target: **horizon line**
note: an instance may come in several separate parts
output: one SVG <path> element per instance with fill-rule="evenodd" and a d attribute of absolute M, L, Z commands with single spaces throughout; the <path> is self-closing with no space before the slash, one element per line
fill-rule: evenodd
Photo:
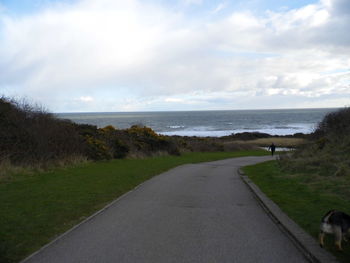
<path fill-rule="evenodd" d="M 329 110 L 336 109 L 346 108 L 350 106 L 344 106 L 340 107 L 321 107 L 301 108 L 267 108 L 247 109 L 229 109 L 231 110 L 225 109 L 205 110 L 155 110 L 135 111 L 80 111 L 60 112 L 52 112 L 50 113 L 57 114 L 75 114 L 102 113 L 151 113 L 178 112 L 194 112 L 225 111 L 248 111 L 269 110 L 314 110 L 331 109 Z"/>

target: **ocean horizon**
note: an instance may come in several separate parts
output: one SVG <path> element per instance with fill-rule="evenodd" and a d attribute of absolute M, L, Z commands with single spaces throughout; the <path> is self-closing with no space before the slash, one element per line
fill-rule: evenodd
<path fill-rule="evenodd" d="M 242 132 L 258 132 L 267 133 L 273 135 L 291 135 L 297 133 L 312 133 L 326 114 L 338 110 L 338 108 L 315 108 L 311 109 L 275 109 L 253 110 L 221 110 L 199 111 L 159 111 L 137 112 L 93 112 L 71 113 L 55 113 L 56 116 L 63 119 L 68 119 L 76 123 L 95 125 L 100 128 L 111 125 L 117 128 L 124 129 L 128 128 L 134 125 L 146 126 L 151 128 L 156 132 L 160 134 L 167 135 L 210 137 L 220 137 Z"/>

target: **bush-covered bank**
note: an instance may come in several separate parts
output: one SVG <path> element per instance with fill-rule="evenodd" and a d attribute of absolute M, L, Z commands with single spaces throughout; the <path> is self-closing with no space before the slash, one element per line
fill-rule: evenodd
<path fill-rule="evenodd" d="M 165 137 L 157 135 L 151 128 L 134 126 L 124 130 L 118 130 L 111 126 L 100 129 L 93 125 L 76 124 L 68 120 L 64 120 L 57 118 L 52 114 L 47 112 L 41 107 L 24 102 L 20 102 L 0 97 L 0 161 L 8 161 L 15 165 L 30 166 L 34 164 L 44 164 L 53 163 L 58 160 L 73 158 L 77 156 L 83 156 L 91 160 L 104 160 L 116 158 L 122 158 L 130 154 L 148 156 L 160 152 L 178 155 L 179 151 L 176 145 Z"/>
<path fill-rule="evenodd" d="M 241 151 L 236 152 L 188 153 L 178 156 L 167 156 L 139 159 L 128 159 L 92 162 L 69 168 L 63 168 L 37 174 L 30 176 L 17 174 L 10 182 L 0 184 L 0 262 L 16 262 L 38 249 L 59 234 L 67 230 L 111 201 L 151 177 L 176 166 L 187 163 L 194 163 L 234 157 L 266 154 L 266 151 Z"/>
<path fill-rule="evenodd" d="M 328 181 L 345 179 L 349 179 L 350 173 L 350 108 L 345 108 L 335 112 L 331 113 L 325 116 L 318 126 L 314 133 L 310 135 L 310 139 L 307 144 L 305 144 L 300 147 L 291 155 L 284 156 L 280 163 L 283 169 L 290 172 L 299 173 L 311 173 L 321 177 L 320 179 Z M 350 197 L 350 190 L 346 191 L 343 193 Z"/>
<path fill-rule="evenodd" d="M 61 159 L 71 156 L 81 155 L 85 152 L 83 138 L 78 133 L 71 122 L 57 119 L 51 114 L 46 111 L 41 107 L 36 105 L 30 105 L 29 103 L 16 101 L 4 98 L 0 98 L 0 161 L 7 160 L 14 164 L 29 165 L 37 162 L 46 163 L 49 161 Z"/>
<path fill-rule="evenodd" d="M 284 171 L 276 160 L 268 162 L 252 166 L 244 167 L 243 170 L 255 184 L 287 214 L 291 218 L 316 239 L 317 239 L 319 231 L 320 221 L 323 215 L 328 211 L 333 209 L 350 212 L 350 196 L 342 193 L 343 183 L 349 187 L 349 178 L 343 181 L 325 180 L 320 180 L 320 177 L 311 173 L 291 173 Z M 334 236 L 328 235 L 327 234 L 325 248 L 331 252 L 342 262 L 350 262 L 350 245 L 346 242 L 343 243 L 344 252 L 339 252 L 335 250 L 334 241 Z"/>
<path fill-rule="evenodd" d="M 215 138 L 205 138 L 170 136 L 161 136 L 148 127 L 138 126 L 133 126 L 127 129 L 118 129 L 112 126 L 101 128 L 91 125 L 74 123 L 68 120 L 59 119 L 38 105 L 16 100 L 0 97 L 0 168 L 0 180 L 4 180 L 12 171 L 16 172 L 24 168 L 39 169 L 78 162 L 82 160 L 103 160 L 118 159 L 128 157 L 135 158 L 165 155 L 179 155 L 184 152 L 195 152 L 204 151 L 208 152 L 253 149 L 253 145 L 236 143 L 224 144 L 222 140 Z"/>

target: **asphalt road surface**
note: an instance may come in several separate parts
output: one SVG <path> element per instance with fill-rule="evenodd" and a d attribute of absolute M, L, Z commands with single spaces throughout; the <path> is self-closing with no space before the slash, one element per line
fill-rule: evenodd
<path fill-rule="evenodd" d="M 115 202 L 107 209 L 63 236 L 25 261 L 26 263 L 33 262 L 57 262 L 61 263 L 96 262 L 136 263 L 140 262 L 159 263 L 176 262 L 225 263 L 252 262 L 285 263 L 292 262 L 299 263 L 307 261 L 299 251 L 263 210 L 237 174 L 238 167 L 272 159 L 267 157 L 248 157 L 231 159 L 207 163 L 183 165 L 153 178 Z"/>

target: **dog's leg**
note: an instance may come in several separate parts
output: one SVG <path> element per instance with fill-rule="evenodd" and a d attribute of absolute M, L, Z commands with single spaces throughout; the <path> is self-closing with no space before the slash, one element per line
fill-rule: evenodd
<path fill-rule="evenodd" d="M 348 242 L 349 240 L 350 234 L 350 230 L 349 228 L 347 232 L 343 234 L 343 241 Z"/>
<path fill-rule="evenodd" d="M 348 234 L 347 233 L 343 234 L 343 238 L 342 236 L 344 242 L 348 242 Z"/>
<path fill-rule="evenodd" d="M 319 243 L 322 248 L 324 247 L 324 239 L 325 233 L 321 230 L 319 234 Z"/>
<path fill-rule="evenodd" d="M 335 240 L 335 245 L 338 251 L 342 251 L 341 243 L 342 239 L 342 232 L 340 227 L 339 226 L 335 226 L 334 228 Z"/>

